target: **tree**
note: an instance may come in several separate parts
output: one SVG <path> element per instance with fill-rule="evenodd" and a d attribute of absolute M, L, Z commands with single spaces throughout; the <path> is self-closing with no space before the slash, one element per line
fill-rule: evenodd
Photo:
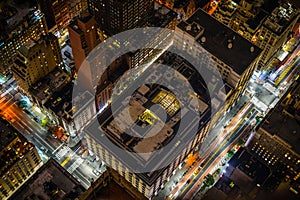
<path fill-rule="evenodd" d="M 214 183 L 214 179 L 212 175 L 210 174 L 209 174 L 205 176 L 204 181 L 204 185 L 205 187 L 209 187 L 213 185 Z"/>
<path fill-rule="evenodd" d="M 244 144 L 243 140 L 241 139 L 239 139 L 237 143 L 238 146 L 240 146 Z"/>
<path fill-rule="evenodd" d="M 227 159 L 229 160 L 234 154 L 234 152 L 230 150 L 229 150 L 226 155 Z"/>

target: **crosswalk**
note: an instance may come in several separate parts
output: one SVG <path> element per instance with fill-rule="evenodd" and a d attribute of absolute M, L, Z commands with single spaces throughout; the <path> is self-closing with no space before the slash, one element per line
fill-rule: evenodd
<path fill-rule="evenodd" d="M 84 161 L 82 158 L 78 157 L 77 157 L 75 161 L 67 170 L 68 172 L 72 174 Z"/>
<path fill-rule="evenodd" d="M 262 111 L 265 112 L 268 110 L 268 106 L 262 102 L 256 97 L 255 96 L 249 101 L 252 101 L 250 102 L 254 104 L 252 105 L 255 105 L 257 109 Z"/>
<path fill-rule="evenodd" d="M 280 93 L 277 88 L 276 88 L 269 83 L 264 83 L 263 86 L 265 89 L 269 91 L 276 96 L 279 96 Z"/>
<path fill-rule="evenodd" d="M 60 150 L 59 148 L 59 151 L 55 154 L 58 159 L 59 160 L 67 154 L 68 153 L 73 151 L 67 146 L 63 146 Z"/>

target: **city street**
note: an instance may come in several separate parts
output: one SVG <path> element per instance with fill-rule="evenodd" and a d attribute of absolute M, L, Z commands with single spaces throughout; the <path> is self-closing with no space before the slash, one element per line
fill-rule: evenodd
<path fill-rule="evenodd" d="M 199 154 L 201 158 L 189 169 L 184 168 L 184 167 L 176 171 L 164 188 L 158 193 L 155 199 L 189 199 L 201 196 L 199 192 L 203 179 L 207 174 L 212 172 L 226 153 L 229 150 L 234 146 L 238 139 L 249 132 L 252 126 L 251 122 L 258 116 L 265 116 L 270 109 L 274 107 L 279 100 L 281 95 L 287 90 L 291 82 L 292 77 L 299 72 L 299 65 L 291 67 L 288 66 L 296 63 L 291 61 L 299 58 L 299 46 L 290 55 L 286 61 L 281 65 L 286 65 L 284 77 L 279 75 L 280 80 L 278 84 L 273 83 L 267 80 L 258 81 L 257 73 L 253 75 L 244 95 L 239 100 L 230 110 L 213 128 L 207 136 L 205 141 L 201 146 Z M 200 172 L 194 177 L 194 172 L 200 169 Z M 246 111 L 241 114 L 240 111 Z"/>
<path fill-rule="evenodd" d="M 15 100 L 14 96 L 18 93 L 14 83 L 10 87 L 6 88 L 2 88 L 0 99 L 0 112 L 3 117 L 7 120 L 25 137 L 31 142 L 39 149 L 39 153 L 43 152 L 47 156 L 41 155 L 41 157 L 51 157 L 58 161 L 58 163 L 62 163 L 68 158 L 70 158 L 64 167 L 68 171 L 83 185 L 86 189 L 89 188 L 92 180 L 95 180 L 102 174 L 97 171 L 96 173 L 94 172 L 96 167 L 98 170 L 99 163 L 91 164 L 86 160 L 77 155 L 77 154 L 63 142 L 51 136 L 46 128 L 42 127 L 42 125 L 34 120 L 34 117 L 30 115 L 17 105 L 17 101 Z M 101 168 L 101 172 L 105 171 L 105 168 Z"/>

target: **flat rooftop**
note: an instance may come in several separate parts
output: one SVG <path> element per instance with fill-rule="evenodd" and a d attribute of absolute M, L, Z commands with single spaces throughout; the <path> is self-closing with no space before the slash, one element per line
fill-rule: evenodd
<path fill-rule="evenodd" d="M 90 21 L 92 18 L 93 20 L 93 16 L 91 15 L 83 15 L 85 16 L 81 16 L 72 21 L 68 27 L 70 28 L 79 34 L 83 34 L 83 30 L 81 30 L 81 27 L 79 25 L 80 21 L 82 23 L 86 23 Z"/>
<path fill-rule="evenodd" d="M 76 179 L 75 179 L 59 164 L 54 160 L 51 157 L 29 180 L 18 189 L 10 199 L 13 200 L 39 199 L 48 200 L 55 199 L 60 200 L 64 199 L 65 200 L 73 200 L 80 197 L 80 196 L 85 190 L 79 183 Z"/>
<path fill-rule="evenodd" d="M 226 26 L 199 8 L 189 19 L 178 24 L 177 27 L 193 36 L 203 47 L 205 49 L 211 54 L 232 68 L 236 73 L 241 74 L 246 70 L 249 66 L 260 54 L 262 50 Z M 205 38 L 205 42 L 201 42 L 202 39 Z"/>
<path fill-rule="evenodd" d="M 108 185 L 107 187 L 100 188 L 102 189 L 96 194 L 95 199 L 96 200 L 117 200 L 115 199 L 122 200 L 135 200 L 135 198 L 130 195 L 126 190 L 113 180 L 111 180 Z"/>
<path fill-rule="evenodd" d="M 79 93 L 78 96 L 74 97 L 73 101 L 72 102 L 73 94 L 72 96 L 74 83 L 69 81 L 66 85 L 59 90 L 55 91 L 48 101 L 44 104 L 46 108 L 50 109 L 60 117 L 64 118 L 67 122 L 72 122 L 75 116 L 80 113 L 80 109 L 84 109 L 89 105 L 90 101 L 88 102 L 87 102 L 83 99 L 95 99 L 89 91 L 82 91 L 82 93 Z"/>
<path fill-rule="evenodd" d="M 240 148 L 228 162 L 229 166 L 227 169 L 228 173 L 224 174 L 230 175 L 228 176 L 237 183 L 239 183 L 238 185 L 246 191 L 248 190 L 250 186 L 250 182 L 254 182 L 256 186 L 256 184 L 258 184 L 263 185 L 263 184 L 269 176 L 271 172 L 270 168 L 259 160 L 246 151 L 244 148 Z M 239 169 L 238 173 L 232 173 L 237 169 Z M 243 176 L 238 174 L 244 174 Z"/>
<path fill-rule="evenodd" d="M 282 34 L 292 21 L 299 15 L 299 11 L 293 4 L 285 2 L 281 4 L 272 11 L 272 12 L 267 18 L 264 23 L 264 26 L 271 30 L 273 32 L 278 35 Z"/>
<path fill-rule="evenodd" d="M 150 21 L 150 26 L 159 27 L 165 27 L 175 18 L 177 18 L 177 13 L 163 5 L 158 4 L 160 3 L 154 2 L 154 12 L 153 16 L 149 19 Z"/>
<path fill-rule="evenodd" d="M 300 88 L 300 83 L 298 79 L 294 84 L 289 91 L 285 96 L 281 102 L 284 103 L 290 102 L 287 106 L 283 106 L 279 103 L 276 105 L 271 113 L 267 115 L 261 126 L 261 128 L 271 134 L 279 137 L 291 146 L 294 151 L 300 154 L 300 148 L 299 144 L 300 138 L 300 122 L 299 118 L 300 114 L 299 100 Z M 293 107 L 298 103 L 298 108 Z M 286 112 L 287 114 L 282 113 Z"/>
<path fill-rule="evenodd" d="M 54 93 L 54 92 L 58 91 L 64 87 L 71 80 L 69 75 L 58 68 L 56 68 L 56 69 L 40 80 L 36 83 L 29 89 L 31 94 L 42 104 L 46 103 L 49 99 Z"/>
<path fill-rule="evenodd" d="M 113 116 L 111 105 L 107 108 L 93 121 L 86 127 L 85 132 L 101 146 L 109 151 L 117 159 L 122 155 L 122 159 L 127 158 L 126 161 L 131 162 L 130 166 L 138 166 L 137 168 L 143 169 L 149 166 L 160 166 L 156 163 L 164 162 L 169 159 L 173 151 L 180 151 L 179 147 L 174 146 L 175 149 L 171 151 L 169 149 L 161 148 L 170 142 L 174 142 L 174 136 L 180 144 L 186 144 L 191 141 L 191 137 L 188 130 L 187 130 L 179 136 L 178 133 L 180 121 L 185 120 L 189 123 L 186 127 L 190 128 L 189 130 L 195 129 L 200 130 L 205 126 L 210 119 L 211 111 L 210 100 L 206 86 L 198 76 L 195 70 L 190 67 L 188 63 L 181 59 L 177 59 L 172 67 L 178 70 L 175 76 L 187 78 L 199 93 L 197 98 L 189 96 L 188 94 L 180 94 L 176 97 L 172 92 L 167 89 L 171 81 L 174 81 L 172 74 L 169 74 L 163 69 L 158 66 L 150 67 L 128 88 L 117 98 L 114 101 L 113 105 L 117 109 Z M 155 172 L 137 174 L 143 180 L 150 186 L 162 172 L 164 170 L 153 171 Z M 127 154 L 126 151 L 121 155 L 116 153 L 111 150 L 111 146 L 102 139 L 107 138 L 117 146 L 130 152 L 144 154 Z M 171 82 L 173 87 L 178 87 L 179 90 L 186 91 L 185 85 L 179 81 L 178 83 Z M 153 151 L 160 149 L 163 157 L 158 159 L 156 155 Z M 160 84 L 152 84 L 140 85 L 141 82 L 154 83 L 163 83 L 164 87 Z M 131 124 L 128 119 L 132 119 L 135 123 Z M 126 100 L 129 100 L 129 106 L 127 106 Z M 125 127 L 130 135 L 125 133 Z M 129 163 L 122 163 L 126 166 Z M 165 59 L 162 55 L 161 59 Z"/>
<path fill-rule="evenodd" d="M 254 18 L 249 18 L 246 22 L 252 30 L 256 30 L 257 27 L 264 21 L 268 14 L 265 11 L 261 10 L 260 11 L 256 16 L 255 14 Z"/>

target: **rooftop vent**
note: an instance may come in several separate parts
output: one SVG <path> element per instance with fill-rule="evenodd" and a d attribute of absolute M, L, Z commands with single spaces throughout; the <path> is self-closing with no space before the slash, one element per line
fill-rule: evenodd
<path fill-rule="evenodd" d="M 206 37 L 204 36 L 201 37 L 201 42 L 204 43 L 206 42 Z"/>
<path fill-rule="evenodd" d="M 186 28 L 187 31 L 190 31 L 191 29 L 191 25 L 188 25 Z"/>
<path fill-rule="evenodd" d="M 253 53 L 255 49 L 254 48 L 252 45 L 250 48 L 250 52 Z"/>
<path fill-rule="evenodd" d="M 231 49 L 233 46 L 233 45 L 230 41 L 230 43 L 228 43 L 227 47 L 229 48 L 227 49 Z"/>

